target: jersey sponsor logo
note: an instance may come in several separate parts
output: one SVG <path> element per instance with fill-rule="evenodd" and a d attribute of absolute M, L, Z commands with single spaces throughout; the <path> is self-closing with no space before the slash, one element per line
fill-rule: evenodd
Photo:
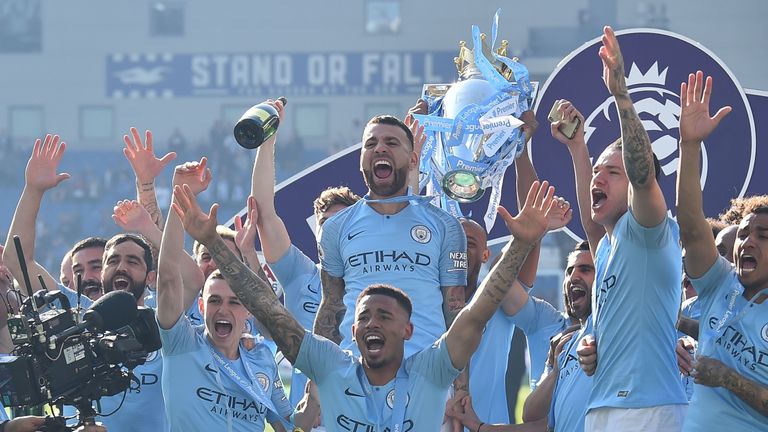
<path fill-rule="evenodd" d="M 315 302 L 304 302 L 302 306 L 303 310 L 306 312 L 311 314 L 315 314 L 319 308 L 319 303 Z"/>
<path fill-rule="evenodd" d="M 380 429 L 374 425 L 369 424 L 364 421 L 357 420 L 342 414 L 336 417 L 337 425 L 342 429 L 340 430 L 355 432 L 375 432 Z M 407 418 L 403 423 L 403 428 L 402 432 L 409 432 L 414 431 L 414 422 Z M 382 432 L 391 432 L 389 427 L 385 427 Z"/>
<path fill-rule="evenodd" d="M 428 243 L 431 240 L 432 234 L 428 227 L 421 225 L 417 225 L 412 228 L 410 233 L 413 240 L 419 243 L 424 244 Z"/>
<path fill-rule="evenodd" d="M 732 325 L 727 325 L 721 329 L 714 341 L 715 345 L 721 348 L 722 354 L 734 358 L 740 366 L 754 372 L 759 368 L 763 371 L 768 371 L 768 351 L 761 349 L 766 347 L 758 347 L 746 336 L 737 328 Z M 716 317 L 712 316 L 708 320 L 709 327 L 714 330 L 720 320 Z M 765 340 L 766 324 L 761 331 L 761 338 Z"/>
<path fill-rule="evenodd" d="M 364 232 L 366 231 L 364 230 L 362 230 L 357 232 L 353 234 L 349 233 L 347 237 L 349 241 L 353 239 Z"/>
<path fill-rule="evenodd" d="M 347 260 L 348 265 L 353 268 L 361 267 L 363 274 L 374 272 L 414 272 L 418 266 L 423 267 L 428 267 L 431 263 L 431 258 L 426 254 L 392 250 L 379 250 L 373 251 L 363 252 L 349 256 Z"/>
<path fill-rule="evenodd" d="M 607 300 L 607 297 L 610 291 L 616 284 L 616 279 L 617 279 L 615 275 L 610 275 L 604 279 L 597 294 L 597 299 L 598 311 Z"/>
<path fill-rule="evenodd" d="M 148 373 L 140 373 L 139 375 L 131 374 L 130 381 L 131 379 L 131 384 L 128 389 L 129 393 L 140 394 L 142 390 L 142 386 L 151 385 L 157 384 L 160 380 L 158 374 Z"/>
<path fill-rule="evenodd" d="M 255 374 L 255 378 L 261 387 L 265 392 L 269 392 L 271 382 L 270 381 L 269 377 L 265 374 L 261 372 L 259 372 Z"/>
<path fill-rule="evenodd" d="M 388 393 L 386 397 L 386 402 L 387 406 L 391 409 L 393 409 L 394 405 L 394 401 L 395 391 L 394 389 L 391 389 Z M 407 407 L 409 405 L 410 399 L 410 394 L 406 392 L 406 402 L 405 406 Z"/>
<path fill-rule="evenodd" d="M 710 107 L 731 105 L 733 110 L 726 121 L 702 143 L 700 184 L 704 195 L 705 214 L 715 215 L 728 206 L 731 198 L 744 196 L 752 176 L 756 153 L 756 134 L 752 110 L 744 90 L 724 63 L 711 52 L 696 42 L 677 34 L 656 29 L 631 29 L 617 32 L 626 66 L 626 82 L 636 110 L 643 124 L 662 169 L 659 182 L 667 203 L 674 203 L 679 156 L 679 142 L 680 84 L 697 68 L 712 76 L 716 87 Z M 535 109 L 537 113 L 547 113 L 557 99 L 566 99 L 574 102 L 585 118 L 585 135 L 591 156 L 596 159 L 605 147 L 621 135 L 614 99 L 609 95 L 601 78 L 601 64 L 595 55 L 601 41 L 598 37 L 580 47 L 562 61 L 539 91 L 539 99 Z M 561 191 L 575 191 L 572 163 L 566 149 L 546 132 L 535 135 L 531 155 L 540 177 L 559 185 Z M 583 237 L 580 220 L 576 214 L 566 230 L 574 238 Z M 566 192 L 565 199 L 576 202 L 574 193 Z M 677 211 L 673 206 L 669 209 L 673 215 Z"/>
<path fill-rule="evenodd" d="M 348 396 L 359 397 L 365 397 L 365 395 L 364 394 L 360 394 L 353 392 L 348 386 L 343 393 Z"/>
<path fill-rule="evenodd" d="M 232 416 L 237 419 L 243 419 L 253 421 L 257 421 L 269 411 L 265 405 L 257 403 L 250 399 L 228 394 L 215 389 L 203 387 L 198 387 L 196 391 L 196 396 L 203 401 L 211 404 L 210 412 L 222 415 L 229 415 L 231 410 Z"/>

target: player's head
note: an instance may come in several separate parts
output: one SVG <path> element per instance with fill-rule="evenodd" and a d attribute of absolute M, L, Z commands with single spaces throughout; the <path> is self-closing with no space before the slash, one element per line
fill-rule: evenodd
<path fill-rule="evenodd" d="M 739 280 L 747 289 L 756 290 L 768 287 L 768 206 L 753 208 L 744 218 L 739 225 L 736 235 L 733 254 L 734 262 Z"/>
<path fill-rule="evenodd" d="M 324 222 L 343 209 L 353 205 L 361 198 L 344 185 L 339 187 L 331 187 L 323 191 L 315 200 L 313 204 L 314 214 L 316 219 L 316 223 L 318 228 L 322 226 Z"/>
<path fill-rule="evenodd" d="M 399 289 L 388 285 L 379 284 L 370 286 L 363 290 L 356 301 L 355 310 L 355 320 L 352 327 L 352 331 L 365 365 L 369 368 L 374 369 L 398 365 L 403 359 L 404 341 L 410 339 L 413 333 L 413 325 L 410 321 L 412 306 L 409 296 Z"/>
<path fill-rule="evenodd" d="M 381 115 L 372 118 L 366 126 L 363 133 L 360 163 L 360 168 L 372 197 L 380 198 L 401 195 L 407 191 L 408 173 L 411 168 L 416 166 L 418 157 L 413 150 L 413 136 L 409 128 L 401 121 L 395 117 L 388 115 Z"/>
<path fill-rule="evenodd" d="M 77 274 L 80 274 L 82 283 L 83 294 L 93 300 L 97 299 L 103 294 L 102 279 L 103 259 L 107 240 L 100 237 L 89 237 L 76 243 L 69 253 L 70 257 L 70 264 L 69 283 L 73 289 L 76 288 L 75 278 Z"/>
<path fill-rule="evenodd" d="M 233 291 L 218 269 L 213 271 L 206 280 L 203 290 L 203 294 L 200 300 L 204 318 L 205 328 L 214 346 L 226 352 L 230 348 L 238 345 L 241 337 L 246 328 L 246 324 L 251 315 Z"/>
<path fill-rule="evenodd" d="M 193 244 L 193 251 L 195 258 L 197 264 L 206 279 L 208 278 L 214 270 L 218 268 L 216 263 L 206 246 L 196 241 Z M 217 233 L 221 236 L 227 246 L 231 250 L 242 260 L 242 256 L 241 252 L 237 246 L 235 240 L 236 232 L 228 227 L 219 224 L 216 229 Z"/>
<path fill-rule="evenodd" d="M 152 270 L 153 260 L 151 248 L 144 238 L 135 234 L 126 233 L 116 235 L 108 240 L 105 246 L 103 261 L 102 284 L 105 293 L 115 290 L 124 290 L 133 294 L 137 301 L 142 299 L 148 282 L 154 281 L 156 273 Z"/>
<path fill-rule="evenodd" d="M 583 320 L 591 314 L 591 295 L 592 287 L 595 277 L 595 268 L 589 245 L 585 240 L 576 245 L 574 249 L 569 253 L 563 283 L 563 287 L 564 303 L 568 314 L 572 319 Z"/>
<path fill-rule="evenodd" d="M 719 254 L 732 263 L 734 262 L 734 244 L 736 239 L 736 235 L 739 225 L 730 225 L 720 230 L 715 239 L 715 244 Z"/>
<path fill-rule="evenodd" d="M 478 278 L 482 265 L 487 262 L 490 256 L 490 251 L 487 246 L 487 234 L 484 228 L 472 219 L 461 217 L 460 221 L 467 239 L 467 262 L 468 266 L 467 277 L 466 302 L 470 299 L 478 287 Z"/>

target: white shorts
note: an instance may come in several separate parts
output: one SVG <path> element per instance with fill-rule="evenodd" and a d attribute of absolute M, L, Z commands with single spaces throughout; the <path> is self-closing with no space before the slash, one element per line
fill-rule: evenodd
<path fill-rule="evenodd" d="M 687 405 L 680 404 L 635 409 L 623 408 L 603 408 L 593 409 L 588 412 L 585 419 L 585 431 L 596 432 L 613 432 L 617 431 L 628 432 L 681 432 L 687 410 Z"/>

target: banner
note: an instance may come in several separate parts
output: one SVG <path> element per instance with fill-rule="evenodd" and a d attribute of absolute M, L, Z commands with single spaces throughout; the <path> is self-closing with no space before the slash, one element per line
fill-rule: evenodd
<path fill-rule="evenodd" d="M 454 51 L 437 52 L 427 51 L 388 51 L 381 52 L 275 53 L 113 54 L 106 57 L 107 96 L 114 98 L 234 97 L 247 97 L 279 94 L 289 96 L 343 96 L 412 95 L 417 98 L 425 82 L 451 82 L 457 71 L 453 62 Z"/>

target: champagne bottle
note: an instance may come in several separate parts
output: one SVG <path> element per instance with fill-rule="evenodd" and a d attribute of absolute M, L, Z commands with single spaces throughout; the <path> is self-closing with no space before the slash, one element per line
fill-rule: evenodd
<path fill-rule="evenodd" d="M 267 103 L 262 103 L 252 107 L 242 115 L 240 119 L 236 124 L 234 130 L 234 136 L 239 145 L 245 148 L 252 149 L 257 148 L 273 135 L 276 133 L 279 125 L 279 117 L 276 109 Z M 284 106 L 288 103 L 285 97 L 278 98 Z"/>

